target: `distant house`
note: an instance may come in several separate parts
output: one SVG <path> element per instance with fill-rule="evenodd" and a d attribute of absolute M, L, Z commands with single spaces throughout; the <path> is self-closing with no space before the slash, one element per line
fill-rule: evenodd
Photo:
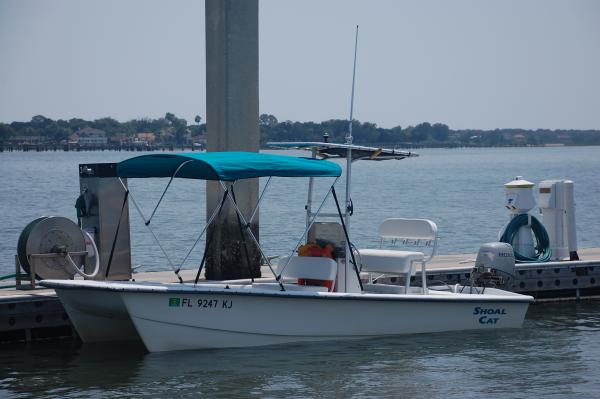
<path fill-rule="evenodd" d="M 107 144 L 107 138 L 106 133 L 102 130 L 88 127 L 77 130 L 75 133 L 79 138 L 78 142 L 80 146 L 84 147 L 89 146 L 89 147 L 105 145 Z"/>
<path fill-rule="evenodd" d="M 78 135 L 73 133 L 73 134 L 70 135 L 67 141 L 67 144 L 70 146 L 74 146 L 78 144 L 79 142 L 79 137 Z"/>
<path fill-rule="evenodd" d="M 526 143 L 527 139 L 523 134 L 516 134 L 512 137 L 515 144 L 522 145 Z"/>
<path fill-rule="evenodd" d="M 18 138 L 21 142 L 21 144 L 28 144 L 30 145 L 41 144 L 47 141 L 46 137 L 42 136 L 25 136 L 21 137 Z"/>
<path fill-rule="evenodd" d="M 146 132 L 142 133 L 137 133 L 136 135 L 137 141 L 140 141 L 145 142 L 149 144 L 152 144 L 156 139 L 156 137 L 154 133 L 150 132 Z"/>
<path fill-rule="evenodd" d="M 194 136 L 192 137 L 193 141 L 193 146 L 196 147 L 202 148 L 206 148 L 207 144 L 207 135 L 205 134 L 199 134 L 201 135 Z"/>
<path fill-rule="evenodd" d="M 111 137 L 110 137 L 109 141 L 111 144 L 118 145 L 122 145 L 127 144 L 130 140 L 128 136 L 123 134 L 117 134 Z"/>

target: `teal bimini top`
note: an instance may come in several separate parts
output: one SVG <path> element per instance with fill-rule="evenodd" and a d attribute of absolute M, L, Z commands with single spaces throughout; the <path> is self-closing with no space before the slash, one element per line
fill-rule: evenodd
<path fill-rule="evenodd" d="M 118 177 L 135 178 L 172 177 L 177 170 L 175 177 L 181 178 L 230 181 L 267 176 L 288 177 L 337 177 L 341 175 L 341 168 L 338 164 L 328 161 L 309 158 L 302 158 L 280 155 L 246 152 L 211 152 L 207 153 L 155 154 L 138 156 L 121 162 L 117 164 L 117 173 Z"/>

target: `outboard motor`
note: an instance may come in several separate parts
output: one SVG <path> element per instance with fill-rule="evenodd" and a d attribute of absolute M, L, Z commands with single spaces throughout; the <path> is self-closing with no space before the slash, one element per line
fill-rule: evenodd
<path fill-rule="evenodd" d="M 512 246 L 510 244 L 499 242 L 485 243 L 480 247 L 474 266 L 471 273 L 471 285 L 488 287 L 505 286 L 515 279 L 515 258 Z"/>

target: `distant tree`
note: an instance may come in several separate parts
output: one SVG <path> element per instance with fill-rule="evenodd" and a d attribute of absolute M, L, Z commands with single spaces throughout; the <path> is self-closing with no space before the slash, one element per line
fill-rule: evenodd
<path fill-rule="evenodd" d="M 431 136 L 434 140 L 442 142 L 447 140 L 449 135 L 449 128 L 447 125 L 439 123 L 434 123 L 436 124 L 432 125 L 430 130 L 431 132 Z"/>
<path fill-rule="evenodd" d="M 74 132 L 75 132 L 80 129 L 91 126 L 91 123 L 82 119 L 78 118 L 73 118 L 69 120 L 69 128 Z"/>
<path fill-rule="evenodd" d="M 496 128 L 496 130 L 487 133 L 487 134 L 483 135 L 483 144 L 487 146 L 499 146 L 503 144 L 504 140 L 504 136 L 500 130 Z"/>
<path fill-rule="evenodd" d="M 431 133 L 431 124 L 427 122 L 425 122 L 416 126 L 412 129 L 410 137 L 413 142 L 422 142 L 427 140 Z"/>
<path fill-rule="evenodd" d="M 9 125 L 2 123 L 0 123 L 0 144 L 2 144 L 8 139 L 15 134 L 14 130 Z"/>
<path fill-rule="evenodd" d="M 106 132 L 108 136 L 112 136 L 123 133 L 122 124 L 116 120 L 112 118 L 108 117 L 97 119 L 92 122 L 92 127 Z"/>
<path fill-rule="evenodd" d="M 177 128 L 183 126 L 181 127 L 185 127 L 187 126 L 187 122 L 185 119 L 181 118 L 177 118 L 173 113 L 167 112 L 165 115 L 165 120 L 173 127 Z"/>
<path fill-rule="evenodd" d="M 331 142 L 343 142 L 345 136 L 348 131 L 348 120 L 333 119 L 331 120 L 321 122 L 321 130 L 329 132 Z"/>
<path fill-rule="evenodd" d="M 261 114 L 259 117 L 259 125 L 262 126 L 269 127 L 273 127 L 278 124 L 278 121 L 276 117 L 270 114 Z"/>
<path fill-rule="evenodd" d="M 165 119 L 168 123 L 171 132 L 174 137 L 177 144 L 184 144 L 187 133 L 187 120 L 180 118 L 178 118 L 172 113 L 167 112 L 165 115 Z"/>
<path fill-rule="evenodd" d="M 529 145 L 539 145 L 540 143 L 539 137 L 534 134 L 528 134 L 526 137 L 526 143 Z"/>
<path fill-rule="evenodd" d="M 373 123 L 354 120 L 353 125 L 353 135 L 357 143 L 376 145 L 394 145 L 404 143 L 421 143 L 425 145 L 463 145 L 474 146 L 537 145 L 548 143 L 561 143 L 569 145 L 600 145 L 600 130 L 560 130 L 538 129 L 534 131 L 514 128 L 508 129 L 482 130 L 473 129 L 451 130 L 447 125 L 439 123 L 431 124 L 427 122 L 405 128 L 398 126 L 388 129 L 379 127 Z M 168 111 L 164 117 L 153 119 L 147 118 L 135 119 L 122 123 L 109 117 L 89 121 L 79 118 L 53 120 L 42 115 L 36 115 L 26 122 L 0 123 L 0 143 L 5 142 L 9 137 L 32 136 L 44 136 L 47 142 L 59 142 L 80 129 L 87 127 L 94 127 L 105 131 L 108 135 L 119 134 L 130 135 L 136 133 L 153 132 L 159 142 L 184 144 L 192 136 L 197 136 L 206 131 L 206 124 L 202 124 L 202 118 L 197 114 L 194 119 L 195 124 L 188 126 L 187 121 Z M 293 122 L 288 120 L 280 122 L 272 114 L 260 114 L 259 121 L 262 143 L 269 141 L 321 141 L 324 131 L 328 133 L 331 142 L 343 142 L 348 130 L 348 120 L 334 119 L 318 122 Z"/>
<path fill-rule="evenodd" d="M 72 132 L 69 128 L 64 125 L 52 120 L 49 121 L 42 130 L 38 130 L 38 135 L 42 135 L 46 137 L 47 140 L 57 143 L 61 142 L 62 140 L 66 140 Z"/>
<path fill-rule="evenodd" d="M 32 128 L 41 130 L 45 128 L 54 122 L 53 120 L 45 117 L 46 116 L 41 115 L 37 115 L 32 117 L 31 122 L 31 126 Z"/>
<path fill-rule="evenodd" d="M 358 120 L 353 123 L 353 136 L 354 140 L 358 143 L 362 143 L 366 144 L 380 142 L 380 133 L 378 129 L 376 124 L 367 122 L 361 123 Z"/>

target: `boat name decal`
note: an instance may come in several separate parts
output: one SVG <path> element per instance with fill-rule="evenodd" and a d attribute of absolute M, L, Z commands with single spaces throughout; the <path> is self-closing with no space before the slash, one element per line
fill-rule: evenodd
<path fill-rule="evenodd" d="M 488 316 L 501 315 L 506 315 L 506 308 L 487 308 L 475 307 L 474 312 L 473 310 L 473 315 L 481 315 L 477 321 L 481 324 L 497 324 L 499 317 L 490 317 Z"/>
<path fill-rule="evenodd" d="M 195 307 L 199 308 L 226 309 L 231 309 L 233 305 L 233 301 L 226 299 L 218 300 L 220 299 L 199 299 L 194 302 L 191 298 L 187 298 L 171 297 L 168 301 L 168 306 L 171 307 L 192 308 Z"/>

